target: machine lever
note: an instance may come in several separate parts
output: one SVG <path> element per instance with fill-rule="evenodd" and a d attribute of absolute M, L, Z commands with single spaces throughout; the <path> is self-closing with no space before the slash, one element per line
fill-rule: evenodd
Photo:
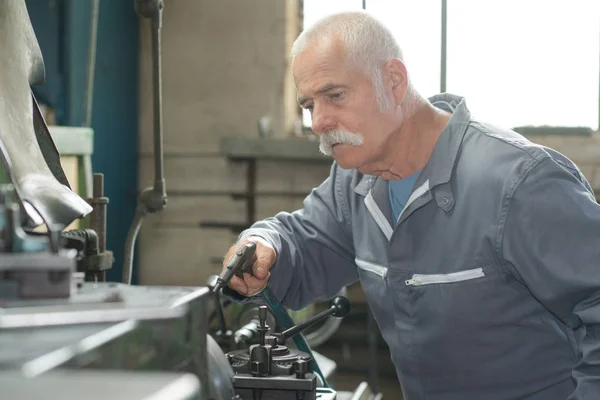
<path fill-rule="evenodd" d="M 243 277 L 243 273 L 247 273 L 252 274 L 252 267 L 256 258 L 255 254 L 256 246 L 256 242 L 247 242 L 236 251 L 227 264 L 226 268 L 221 273 L 218 277 L 213 287 L 212 291 L 215 293 L 219 291 L 229 283 L 233 276 Z"/>
<path fill-rule="evenodd" d="M 275 333 L 271 334 L 276 338 L 278 345 L 284 345 L 287 340 L 306 329 L 325 319 L 332 314 L 335 317 L 342 318 L 347 315 L 350 310 L 350 304 L 347 298 L 342 296 L 337 296 L 330 301 L 330 305 L 328 309 L 323 311 L 306 321 L 290 328 L 280 333 Z"/>

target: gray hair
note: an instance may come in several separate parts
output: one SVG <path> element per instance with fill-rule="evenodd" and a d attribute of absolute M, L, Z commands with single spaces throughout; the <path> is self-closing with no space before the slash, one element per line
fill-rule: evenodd
<path fill-rule="evenodd" d="M 293 59 L 304 51 L 311 44 L 320 38 L 337 36 L 344 45 L 351 65 L 361 71 L 370 78 L 374 86 L 378 103 L 382 112 L 388 110 L 391 106 L 388 99 L 385 95 L 383 84 L 382 67 L 392 58 L 403 58 L 400 47 L 391 32 L 385 25 L 365 11 L 352 11 L 331 15 L 321 19 L 300 34 L 292 46 L 291 55 Z"/>

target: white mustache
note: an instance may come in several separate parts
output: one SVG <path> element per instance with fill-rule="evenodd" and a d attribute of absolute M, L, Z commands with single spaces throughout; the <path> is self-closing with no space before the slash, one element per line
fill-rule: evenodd
<path fill-rule="evenodd" d="M 361 135 L 344 130 L 331 130 L 333 131 L 326 132 L 320 135 L 320 144 L 319 148 L 322 153 L 328 156 L 332 156 L 332 149 L 335 144 L 344 144 L 356 146 L 363 144 L 364 139 Z"/>

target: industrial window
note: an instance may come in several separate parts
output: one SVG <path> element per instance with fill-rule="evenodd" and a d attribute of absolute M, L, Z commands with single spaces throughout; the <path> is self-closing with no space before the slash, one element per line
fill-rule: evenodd
<path fill-rule="evenodd" d="M 596 0 L 549 1 L 545 0 L 507 0 L 496 2 L 473 0 L 452 0 L 446 2 L 445 11 L 446 30 L 443 36 L 442 21 L 443 1 L 385 0 L 304 0 L 303 9 L 305 26 L 326 15 L 343 10 L 366 8 L 390 27 L 402 47 L 413 83 L 423 95 L 428 96 L 438 93 L 445 87 L 445 91 L 465 97 L 472 113 L 476 118 L 510 128 L 521 126 L 546 126 L 585 127 L 599 130 L 600 88 L 600 2 Z M 303 123 L 310 127 L 310 114 L 303 112 Z M 445 35 L 446 57 L 442 63 L 442 44 Z"/>

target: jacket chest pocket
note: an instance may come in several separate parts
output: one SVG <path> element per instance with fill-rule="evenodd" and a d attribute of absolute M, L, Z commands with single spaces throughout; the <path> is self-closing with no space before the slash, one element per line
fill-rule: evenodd
<path fill-rule="evenodd" d="M 494 310 L 499 312 L 511 302 L 512 296 L 507 297 L 506 288 L 506 276 L 491 266 L 467 269 L 456 272 L 440 274 L 414 274 L 407 276 L 399 283 L 399 279 L 395 279 L 396 285 L 401 286 L 410 299 L 411 307 L 417 325 L 436 324 L 440 326 L 454 326 L 458 324 L 465 327 L 470 326 L 476 327 L 484 320 L 490 318 L 490 313 Z"/>
<path fill-rule="evenodd" d="M 409 298 L 412 328 L 415 333 L 411 336 L 412 360 L 425 385 L 436 385 L 442 388 L 471 384 L 472 376 L 492 360 L 497 360 L 500 366 L 515 362 L 515 369 L 519 365 L 511 355 L 517 353 L 518 343 L 514 338 L 529 337 L 525 327 L 535 314 L 524 299 L 522 292 L 514 287 L 514 278 L 498 269 L 493 265 L 486 265 L 480 268 L 472 268 L 450 273 L 438 274 L 412 274 L 403 278 L 397 277 L 395 281 L 398 287 L 402 286 Z M 543 340 L 545 333 L 534 329 L 534 336 Z M 387 278 L 393 280 L 391 272 Z"/>

